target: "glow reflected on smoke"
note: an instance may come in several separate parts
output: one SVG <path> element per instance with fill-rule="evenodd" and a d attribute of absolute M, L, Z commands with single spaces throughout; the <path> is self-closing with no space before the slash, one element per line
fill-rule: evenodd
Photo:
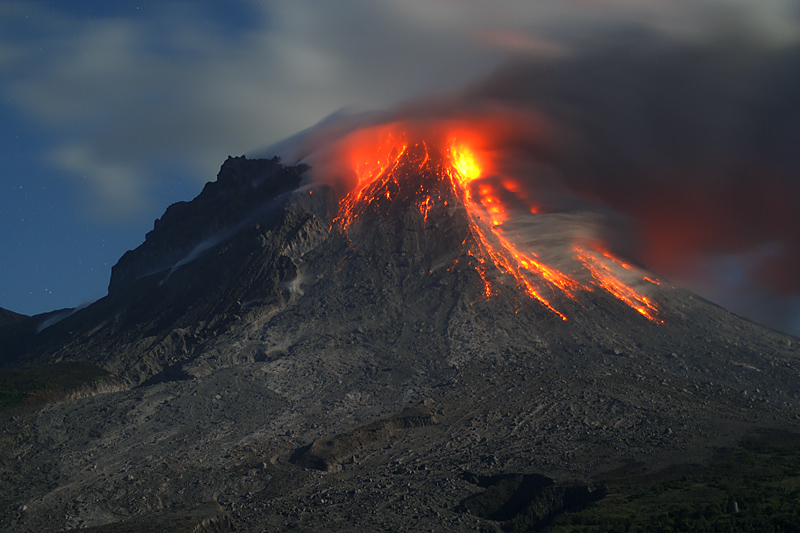
<path fill-rule="evenodd" d="M 556 302 L 559 297 L 579 301 L 580 292 L 603 290 L 653 322 L 663 322 L 657 315 L 657 306 L 642 290 L 645 275 L 612 255 L 602 247 L 589 242 L 587 234 L 574 234 L 568 243 L 540 249 L 531 246 L 514 230 L 520 227 L 511 223 L 523 219 L 547 218 L 531 200 L 524 187 L 512 176 L 493 174 L 494 163 L 489 150 L 480 148 L 491 145 L 489 134 L 465 127 L 464 122 L 454 127 L 445 120 L 431 127 L 431 134 L 421 137 L 418 129 L 405 129 L 401 121 L 375 128 L 363 128 L 340 143 L 343 151 L 338 157 L 351 161 L 354 176 L 351 187 L 341 200 L 335 222 L 345 234 L 357 230 L 357 221 L 369 210 L 383 211 L 403 189 L 405 181 L 413 174 L 449 183 L 450 194 L 465 210 L 472 241 L 464 240 L 465 253 L 477 261 L 476 268 L 483 281 L 485 297 L 496 294 L 502 276 L 511 276 L 520 291 L 566 321 L 567 317 Z M 425 224 L 432 210 L 449 201 L 439 193 L 431 194 L 431 188 L 423 186 L 417 193 L 416 207 Z M 544 261 L 542 257 L 554 258 L 560 255 L 568 255 L 569 261 L 560 260 L 562 269 Z M 579 239 L 583 244 L 579 247 L 574 244 Z"/>

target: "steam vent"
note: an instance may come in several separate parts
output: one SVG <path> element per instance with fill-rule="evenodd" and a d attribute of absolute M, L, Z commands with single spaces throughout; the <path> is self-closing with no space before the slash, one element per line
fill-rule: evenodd
<path fill-rule="evenodd" d="M 777 472 L 764 446 L 792 445 L 799 429 L 798 339 L 744 320 L 612 252 L 599 235 L 573 231 L 577 224 L 504 171 L 470 131 L 445 131 L 427 137 L 393 130 L 332 147 L 344 170 L 330 174 L 320 165 L 284 165 L 277 159 L 230 158 L 194 200 L 171 205 L 137 249 L 127 252 L 113 268 L 108 295 L 83 309 L 32 317 L 12 316 L 0 328 L 3 394 L 0 501 L 0 528 L 4 531 L 537 531 L 574 531 L 580 522 L 593 532 L 640 523 L 678 525 L 683 507 L 731 530 L 752 522 L 759 500 L 729 476 L 747 474 L 741 458 Z M 696 490 L 680 494 L 680 482 Z"/>

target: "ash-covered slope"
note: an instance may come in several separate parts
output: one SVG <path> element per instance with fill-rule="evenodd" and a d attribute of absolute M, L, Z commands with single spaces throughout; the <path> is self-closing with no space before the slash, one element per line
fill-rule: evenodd
<path fill-rule="evenodd" d="M 730 444 L 746 433 L 766 426 L 798 430 L 798 339 L 751 324 L 685 291 L 663 284 L 651 288 L 662 322 L 650 320 L 604 290 L 582 291 L 576 299 L 554 292 L 547 295 L 568 321 L 519 290 L 514 280 L 476 253 L 476 237 L 461 199 L 441 176 L 442 157 L 411 149 L 396 163 L 373 201 L 363 204 L 344 231 L 336 193 L 328 185 L 300 186 L 302 168 L 283 167 L 276 161 L 228 160 L 218 180 L 191 203 L 170 209 L 140 248 L 127 254 L 115 268 L 109 296 L 15 343 L 16 366 L 85 359 L 118 375 L 131 389 L 53 405 L 5 422 L 7 441 L 0 458 L 0 525 L 22 531 L 56 530 L 119 523 L 150 523 L 157 513 L 196 513 L 199 506 L 217 501 L 213 519 L 247 532 L 294 527 L 303 530 L 473 530 L 498 523 L 463 511 L 469 498 L 482 491 L 463 471 L 487 480 L 502 474 L 547 475 L 558 481 L 587 480 L 633 460 L 650 467 L 703 458 L 714 445 Z M 425 198 L 435 199 L 430 209 L 419 209 Z"/>

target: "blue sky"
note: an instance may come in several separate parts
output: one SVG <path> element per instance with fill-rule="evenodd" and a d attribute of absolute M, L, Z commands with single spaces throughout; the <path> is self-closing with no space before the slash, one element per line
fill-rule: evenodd
<path fill-rule="evenodd" d="M 0 0 L 0 306 L 28 315 L 80 305 L 105 295 L 111 267 L 126 250 L 137 247 L 169 204 L 195 197 L 228 155 L 252 154 L 345 108 L 353 111 L 382 108 L 431 93 L 456 90 L 484 77 L 514 57 L 542 57 L 554 59 L 594 47 L 600 37 L 624 28 L 656 34 L 672 42 L 695 43 L 731 33 L 774 50 L 794 47 L 800 39 L 797 5 L 780 0 L 662 1 L 600 0 L 590 3 L 574 0 L 532 2 L 525 0 L 367 0 L 177 1 L 143 2 Z M 782 306 L 782 324 L 800 323 L 796 295 L 765 292 L 737 280 L 738 297 L 722 303 L 760 320 L 758 308 Z M 685 281 L 721 301 L 730 296 L 730 274 L 716 280 L 705 271 Z M 723 258 L 728 273 L 741 268 L 735 253 Z"/>

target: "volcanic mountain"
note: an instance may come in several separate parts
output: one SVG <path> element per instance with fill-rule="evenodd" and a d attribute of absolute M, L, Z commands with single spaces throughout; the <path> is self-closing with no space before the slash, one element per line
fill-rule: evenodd
<path fill-rule="evenodd" d="M 0 524 L 7 530 L 156 531 L 171 523 L 175 530 L 423 530 L 489 530 L 524 514 L 535 528 L 556 512 L 603 496 L 594 482 L 607 472 L 632 463 L 646 471 L 709 457 L 715 446 L 730 445 L 750 432 L 766 428 L 799 429 L 798 339 L 755 325 L 614 256 L 595 240 L 552 230 L 570 219 L 533 207 L 511 181 L 482 179 L 480 157 L 463 145 L 395 142 L 357 173 L 350 186 L 308 178 L 308 166 L 284 166 L 278 160 L 227 159 L 218 176 L 194 201 L 172 205 L 138 248 L 125 254 L 113 269 L 108 296 L 83 309 L 23 319 L 1 330 L 6 375 L 34 376 L 43 369 L 92 369 L 91 380 L 50 397 L 5 411 L 0 492 Z M 546 500 L 530 499 L 549 486 Z M 480 497 L 498 493 L 490 506 Z"/>

